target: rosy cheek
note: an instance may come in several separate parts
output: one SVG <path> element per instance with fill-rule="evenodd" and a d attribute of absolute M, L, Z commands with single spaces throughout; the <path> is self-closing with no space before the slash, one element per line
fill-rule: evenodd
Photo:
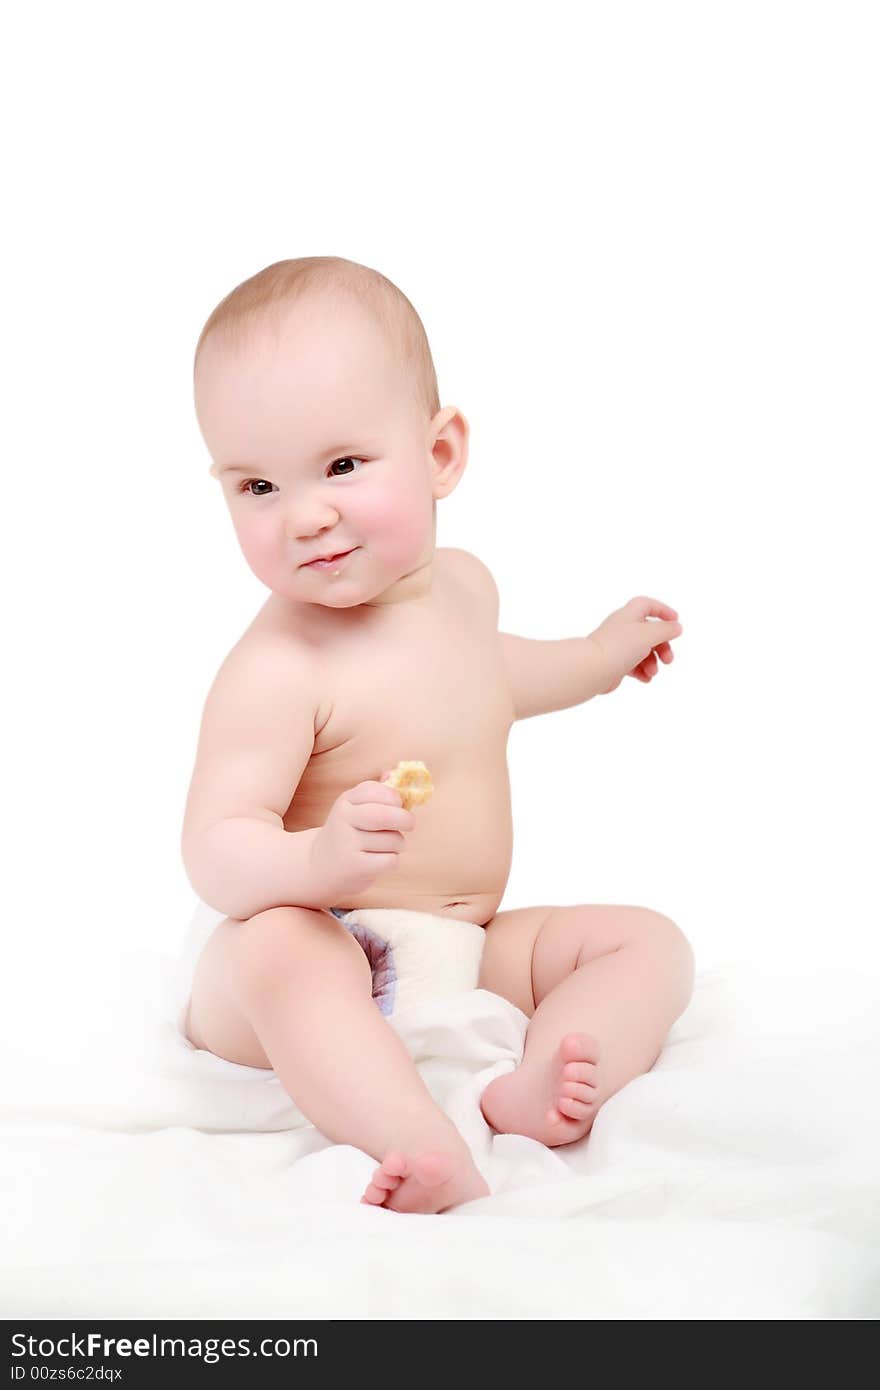
<path fill-rule="evenodd" d="M 275 550 L 271 528 L 254 524 L 248 524 L 248 520 L 240 517 L 236 520 L 235 529 L 242 552 L 253 571 L 261 578 L 267 578 L 275 556 Z"/>
<path fill-rule="evenodd" d="M 424 543 L 426 523 L 421 500 L 411 496 L 392 493 L 375 500 L 365 501 L 363 507 L 358 509 L 357 526 L 363 538 L 362 543 L 380 551 L 383 559 L 390 564 L 408 562 Z"/>

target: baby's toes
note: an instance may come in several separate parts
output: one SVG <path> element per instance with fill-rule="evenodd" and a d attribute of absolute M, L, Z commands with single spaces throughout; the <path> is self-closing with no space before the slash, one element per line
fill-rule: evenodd
<path fill-rule="evenodd" d="M 402 1177 L 398 1175 L 388 1173 L 382 1166 L 374 1171 L 371 1185 L 375 1186 L 387 1192 L 395 1190 L 400 1184 Z"/>
<path fill-rule="evenodd" d="M 598 1068 L 596 1064 L 584 1061 L 567 1062 L 562 1069 L 562 1079 L 566 1082 L 576 1082 L 597 1084 Z"/>
<path fill-rule="evenodd" d="M 582 1033 L 564 1035 L 560 1045 L 561 1055 L 564 1063 L 594 1063 L 598 1061 L 600 1052 L 598 1040 L 593 1035 Z"/>
<path fill-rule="evenodd" d="M 403 1179 L 403 1172 L 398 1170 L 405 1170 L 407 1166 L 405 1158 L 397 1153 L 387 1155 L 381 1166 L 376 1169 L 361 1201 L 370 1204 L 382 1204 L 390 1193 L 398 1188 Z M 393 1171 L 388 1171 L 389 1165 Z"/>
<path fill-rule="evenodd" d="M 411 1170 L 406 1156 L 398 1151 L 390 1151 L 384 1158 L 380 1170 L 390 1177 L 395 1177 L 395 1187 L 402 1178 L 408 1175 Z"/>
<path fill-rule="evenodd" d="M 564 1081 L 559 1087 L 559 1097 L 586 1102 L 595 1101 L 597 1090 L 596 1086 L 574 1081 Z"/>
<path fill-rule="evenodd" d="M 593 1112 L 595 1107 L 590 1103 L 584 1101 L 562 1096 L 556 1101 L 556 1108 L 562 1116 L 575 1120 L 582 1120 L 586 1118 Z"/>
<path fill-rule="evenodd" d="M 556 1104 L 557 1111 L 561 1116 L 574 1120 L 584 1120 L 596 1111 L 597 1088 L 584 1082 L 565 1081 L 560 1084 Z"/>
<path fill-rule="evenodd" d="M 367 1187 L 364 1194 L 361 1199 L 361 1203 L 379 1205 L 381 1205 L 389 1195 L 388 1190 L 381 1187 L 373 1181 Z"/>

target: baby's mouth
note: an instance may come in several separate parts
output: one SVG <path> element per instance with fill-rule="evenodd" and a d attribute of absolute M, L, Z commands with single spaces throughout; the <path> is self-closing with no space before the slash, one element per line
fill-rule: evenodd
<path fill-rule="evenodd" d="M 300 567 L 307 568 L 326 568 L 340 563 L 354 553 L 360 547 L 355 547 L 350 550 L 344 552 L 340 552 L 332 556 L 325 558 L 319 558 L 305 564 Z"/>

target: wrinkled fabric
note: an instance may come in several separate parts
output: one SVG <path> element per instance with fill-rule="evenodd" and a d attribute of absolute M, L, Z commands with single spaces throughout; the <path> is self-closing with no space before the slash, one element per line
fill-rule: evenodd
<path fill-rule="evenodd" d="M 121 955 L 111 986 L 91 1000 L 80 990 L 58 1028 L 73 1042 L 40 1056 L 44 1027 L 0 1057 L 0 1301 L 6 1317 L 228 1317 L 500 1319 L 856 1319 L 880 1314 L 880 1057 L 877 980 L 854 970 L 826 970 L 820 980 L 743 963 L 697 973 L 694 996 L 652 1069 L 609 1099 L 583 1141 L 553 1150 L 523 1136 L 494 1134 L 478 1105 L 487 1083 L 519 1064 L 527 1025 L 525 1015 L 499 996 L 477 988 L 396 1011 L 390 1018 L 434 1097 L 465 1137 L 492 1195 L 439 1216 L 408 1216 L 359 1203 L 376 1161 L 353 1147 L 331 1143 L 298 1111 L 273 1072 L 229 1063 L 188 1045 L 178 1030 L 179 964 L 152 952 Z"/>

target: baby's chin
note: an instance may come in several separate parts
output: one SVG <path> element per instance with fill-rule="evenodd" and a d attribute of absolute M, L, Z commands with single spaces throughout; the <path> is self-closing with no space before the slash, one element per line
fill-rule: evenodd
<path fill-rule="evenodd" d="M 383 592 L 383 586 L 379 586 L 374 593 L 369 587 L 362 584 L 344 583 L 341 577 L 337 579 L 330 579 L 323 587 L 321 594 L 306 593 L 301 590 L 274 589 L 280 598 L 314 610 L 326 609 L 340 610 L 355 608 L 372 601 L 375 597 Z"/>
<path fill-rule="evenodd" d="M 419 596 L 412 582 L 418 567 L 418 561 L 404 568 L 395 579 L 393 570 L 390 576 L 380 577 L 378 582 L 372 577 L 364 574 L 350 575 L 343 571 L 337 576 L 324 572 L 316 583 L 311 582 L 311 576 L 304 577 L 302 583 L 292 582 L 269 586 L 279 597 L 303 607 L 336 610 L 354 609 L 365 605 L 380 606 L 402 602 Z"/>
<path fill-rule="evenodd" d="M 330 595 L 324 598 L 304 600 L 314 608 L 342 609 L 355 608 L 369 601 L 369 596 L 358 595 L 354 597 L 350 595 L 346 597 Z"/>
<path fill-rule="evenodd" d="M 349 594 L 345 596 L 340 594 L 324 595 L 319 598 L 276 588 L 272 590 L 279 598 L 303 608 L 309 608 L 319 610 L 323 608 L 336 609 L 353 608 L 367 601 L 369 596 L 355 595 Z"/>

